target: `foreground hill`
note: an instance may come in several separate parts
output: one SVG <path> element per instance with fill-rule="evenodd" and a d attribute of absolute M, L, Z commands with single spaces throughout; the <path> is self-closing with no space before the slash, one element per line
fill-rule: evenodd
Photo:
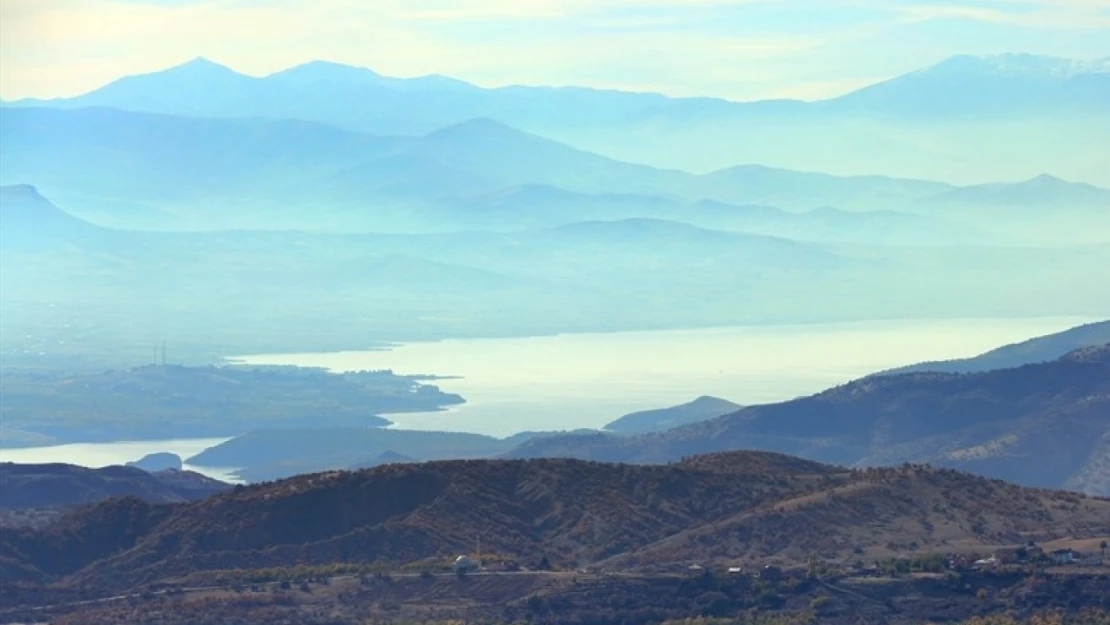
<path fill-rule="evenodd" d="M 1034 486 L 1077 489 L 1105 496 L 1110 490 L 1110 345 L 1073 352 L 1058 360 L 1011 369 L 969 374 L 920 373 L 870 377 L 809 397 L 772 405 L 750 407 L 720 418 L 656 434 L 625 438 L 601 434 L 541 438 L 526 442 L 511 454 L 515 457 L 572 457 L 625 462 L 668 462 L 688 455 L 743 448 L 758 448 L 847 465 L 881 465 L 904 462 L 930 462 Z"/>
<path fill-rule="evenodd" d="M 41 531 L 0 531 L 0 561 L 5 579 L 23 579 L 22 589 L 57 584 L 109 591 L 175 579 L 201 580 L 219 570 L 313 565 L 423 562 L 433 568 L 470 549 L 480 534 L 483 554 L 537 563 L 545 554 L 554 567 L 573 567 L 596 563 L 614 570 L 664 567 L 685 562 L 799 562 L 815 552 L 832 559 L 863 552 L 879 557 L 900 552 L 977 550 L 1066 534 L 1091 537 L 1110 534 L 1110 502 L 1004 484 L 951 471 L 914 467 L 856 472 L 774 454 L 747 452 L 704 457 L 664 466 L 611 465 L 570 460 L 501 461 L 492 460 L 390 465 L 369 470 L 310 475 L 242 488 L 197 503 L 166 507 L 129 499 L 114 500 L 72 515 Z"/>
<path fill-rule="evenodd" d="M 1045 362 L 1057 359 L 1077 349 L 1110 343 L 1110 321 L 1103 321 L 1083 325 L 1055 334 L 1034 338 L 1018 343 L 1001 347 L 971 358 L 921 363 L 889 370 L 884 374 L 896 374 L 927 371 L 957 373 L 977 372 L 1017 367 L 1022 365 Z"/>

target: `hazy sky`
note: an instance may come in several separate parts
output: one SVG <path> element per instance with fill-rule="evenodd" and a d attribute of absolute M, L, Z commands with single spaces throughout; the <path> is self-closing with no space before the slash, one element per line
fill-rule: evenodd
<path fill-rule="evenodd" d="M 486 86 L 509 84 L 570 84 L 658 91 L 676 95 L 712 95 L 738 99 L 827 96 L 930 64 L 956 53 L 1026 52 L 1089 59 L 1110 56 L 1110 0 L 487 0 L 0 0 L 0 98 L 75 96 L 123 75 L 155 71 L 202 55 L 248 74 L 262 75 L 316 58 L 357 65 L 400 77 L 440 72 Z"/>

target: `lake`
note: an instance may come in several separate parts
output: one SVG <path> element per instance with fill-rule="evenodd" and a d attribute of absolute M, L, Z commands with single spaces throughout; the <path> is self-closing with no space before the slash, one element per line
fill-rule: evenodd
<path fill-rule="evenodd" d="M 336 371 L 391 369 L 400 374 L 432 374 L 460 377 L 436 382 L 443 390 L 461 394 L 468 403 L 442 412 L 389 415 L 398 428 L 465 431 L 503 436 L 526 430 L 597 428 L 629 412 L 684 403 L 702 395 L 713 395 L 746 405 L 779 401 L 810 394 L 880 370 L 922 361 L 969 357 L 1002 345 L 1067 329 L 1096 319 L 1073 317 L 890 321 L 788 326 L 750 326 L 711 329 L 563 335 L 527 338 L 447 340 L 399 345 L 387 350 L 326 353 L 253 355 L 234 359 L 242 363 L 322 367 Z"/>
<path fill-rule="evenodd" d="M 0 448 L 0 461 L 31 464 L 54 463 L 64 463 L 96 468 L 113 465 L 121 465 L 137 460 L 150 453 L 161 452 L 173 453 L 185 459 L 228 440 L 227 438 L 148 441 L 125 441 L 105 443 L 79 443 L 16 449 Z M 234 469 L 191 466 L 187 464 L 182 467 L 210 477 L 228 482 L 240 482 L 233 474 Z"/>

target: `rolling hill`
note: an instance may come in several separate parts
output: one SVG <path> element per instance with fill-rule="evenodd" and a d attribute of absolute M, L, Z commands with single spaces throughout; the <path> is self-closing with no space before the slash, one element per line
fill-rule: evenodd
<path fill-rule="evenodd" d="M 1031 179 L 1014 183 L 1000 183 L 976 185 L 954 189 L 915 201 L 905 206 L 905 210 L 923 215 L 942 218 L 981 228 L 988 228 L 1013 240 L 1040 240 L 1062 245 L 1110 241 L 1110 189 L 1065 181 L 1053 176 L 1043 174 Z"/>
<path fill-rule="evenodd" d="M 7 510 L 71 507 L 100 502 L 112 498 L 130 496 L 151 503 L 176 503 L 199 500 L 229 489 L 229 485 L 193 472 L 170 470 L 151 472 L 132 467 L 113 466 L 93 469 L 64 464 L 50 464 L 30 465 L 0 462 L 0 485 L 3 491 L 0 507 Z"/>
<path fill-rule="evenodd" d="M 691 210 L 683 204 L 708 199 L 737 205 L 773 203 L 788 209 L 812 209 L 834 204 L 851 209 L 886 208 L 952 189 L 944 184 L 874 177 L 846 178 L 760 168 L 743 168 L 702 176 L 629 164 L 595 155 L 485 119 L 471 120 L 418 137 L 378 137 L 307 122 L 187 118 L 100 108 L 70 110 L 5 108 L 3 184 L 31 183 L 73 210 L 111 225 L 164 229 L 235 227 L 325 230 L 417 231 L 430 226 L 442 230 L 440 219 L 460 230 L 494 225 L 482 219 L 482 212 L 509 201 L 495 229 L 510 229 L 524 225 L 555 225 L 610 216 L 678 218 Z M 540 222 L 516 219 L 518 211 L 530 211 Z M 414 211 L 418 217 L 402 222 L 401 217 Z M 575 206 L 586 200 L 591 212 Z M 303 214 L 314 207 L 311 220 Z"/>
<path fill-rule="evenodd" d="M 719 418 L 658 433 L 627 437 L 598 434 L 540 438 L 525 442 L 510 457 L 568 457 L 621 462 L 666 462 L 690 455 L 737 449 L 759 449 L 794 454 L 815 460 L 855 466 L 888 465 L 903 462 L 927 462 L 1033 486 L 1075 489 L 1101 495 L 1110 494 L 1110 360 L 1110 345 L 1078 350 L 1052 362 L 978 373 L 954 374 L 924 372 L 869 377 L 813 396 L 771 405 L 749 407 Z"/>
<path fill-rule="evenodd" d="M 1027 210 L 1031 207 L 1044 209 L 1055 204 L 1110 210 L 1110 190 L 1086 184 L 1071 183 L 1054 176 L 1043 174 L 1034 178 L 1016 183 L 1002 183 L 975 185 L 945 191 L 921 200 L 925 204 L 939 207 L 944 205 L 960 207 L 983 205 L 993 208 L 1010 207 L 1011 211 Z"/>
<path fill-rule="evenodd" d="M 1060 532 L 1091 537 L 1110 534 L 1110 503 L 1069 494 L 1023 488 L 950 471 L 917 467 L 854 472 L 773 454 L 747 452 L 704 457 L 664 466 L 628 466 L 565 460 L 504 461 L 496 460 L 389 465 L 368 470 L 307 475 L 267 484 L 235 489 L 200 502 L 169 507 L 149 504 L 132 498 L 113 500 L 70 516 L 39 532 L 0 530 L 0 560 L 5 580 L 22 579 L 22 590 L 54 584 L 104 593 L 231 569 L 380 562 L 445 562 L 470 548 L 480 533 L 483 553 L 532 562 L 544 555 L 559 568 L 595 564 L 617 571 L 658 568 L 682 563 L 799 562 L 815 552 L 830 558 L 862 552 L 876 555 L 958 549 L 968 551 L 1050 538 Z"/>
<path fill-rule="evenodd" d="M 148 232 L 99 228 L 86 224 L 67 233 L 66 245 L 45 244 L 33 225 L 15 221 L 4 229 L 17 244 L 0 246 L 0 317 L 5 345 L 4 358 L 31 361 L 93 353 L 110 355 L 113 369 L 148 362 L 152 347 L 169 338 L 192 364 L 234 354 L 371 348 L 382 342 L 496 334 L 506 335 L 860 319 L 959 316 L 1099 314 L 1110 304 L 1110 293 L 1086 287 L 1110 272 L 1110 246 L 1044 248 L 822 244 L 699 226 L 667 219 L 638 217 L 574 222 L 557 226 L 502 232 L 467 231 L 417 234 L 344 234 L 288 231 Z M 732 208 L 702 205 L 698 210 L 731 213 Z"/>
<path fill-rule="evenodd" d="M 828 206 L 844 208 L 867 207 L 896 209 L 907 203 L 955 190 L 952 185 L 928 180 L 874 176 L 836 176 L 818 172 L 800 171 L 749 164 L 730 167 L 702 175 L 700 181 L 709 191 L 703 194 L 711 198 L 730 193 L 744 193 L 743 202 L 787 208 L 817 208 Z M 799 203 L 800 189 L 809 194 L 808 203 Z"/>
<path fill-rule="evenodd" d="M 934 216 L 882 210 L 854 211 L 826 207 L 794 211 L 783 210 L 767 205 L 738 204 L 706 199 L 691 201 L 677 197 L 628 193 L 580 193 L 540 184 L 524 184 L 489 193 L 441 199 L 422 209 L 428 216 L 427 227 L 449 232 L 470 228 L 495 231 L 503 231 L 521 227 L 554 227 L 578 221 L 647 218 L 681 222 L 705 228 L 816 242 L 922 246 L 994 244 L 999 241 L 989 233 L 989 229 Z M 705 193 L 742 199 L 760 196 L 759 184 L 739 184 L 716 191 L 709 184 Z M 799 180 L 792 188 L 787 205 L 797 205 L 798 201 L 816 201 L 817 193 L 803 200 L 805 181 Z M 806 174 L 782 171 L 775 174 L 790 178 L 806 178 Z"/>

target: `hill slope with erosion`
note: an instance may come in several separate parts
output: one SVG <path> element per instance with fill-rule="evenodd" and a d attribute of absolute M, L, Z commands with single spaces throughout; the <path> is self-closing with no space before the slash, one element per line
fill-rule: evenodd
<path fill-rule="evenodd" d="M 745 452 L 692 458 L 671 465 L 635 466 L 564 460 L 485 460 L 390 465 L 364 471 L 317 474 L 235 489 L 197 503 L 161 507 L 131 498 L 113 500 L 71 515 L 40 531 L 0 530 L 0 560 L 5 578 L 22 590 L 79 587 L 110 592 L 188 577 L 195 580 L 224 570 L 315 565 L 425 562 L 425 566 L 443 566 L 457 554 L 471 552 L 476 536 L 481 536 L 483 554 L 530 562 L 546 557 L 554 566 L 571 568 L 595 564 L 615 570 L 635 570 L 689 562 L 798 562 L 814 552 L 824 557 L 959 550 L 970 551 L 1065 536 L 1110 536 L 1110 501 L 1020 487 L 952 471 L 917 466 L 856 472 L 776 454 Z"/>

